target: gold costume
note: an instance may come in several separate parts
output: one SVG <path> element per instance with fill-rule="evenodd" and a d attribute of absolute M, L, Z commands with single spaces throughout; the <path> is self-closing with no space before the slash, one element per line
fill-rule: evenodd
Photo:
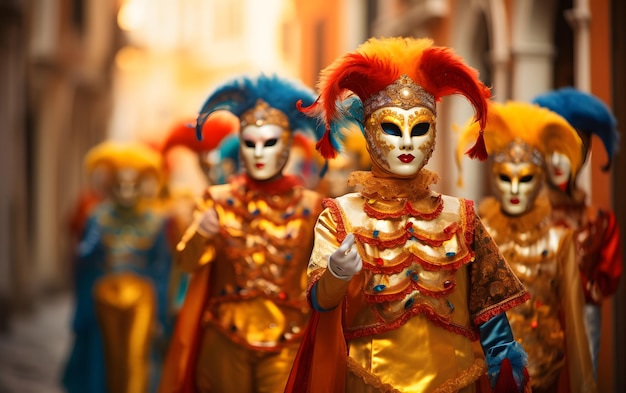
<path fill-rule="evenodd" d="M 478 334 L 477 326 L 499 313 L 523 302 L 527 295 L 522 285 L 511 271 L 475 214 L 472 202 L 439 194 L 426 188 L 437 176 L 424 169 L 407 189 L 405 181 L 376 178 L 365 172 L 354 172 L 352 179 L 364 187 L 363 192 L 325 200 L 326 209 L 322 212 L 316 230 L 316 244 L 308 267 L 312 285 L 319 281 L 326 270 L 328 258 L 337 248 L 347 233 L 355 233 L 355 244 L 363 260 L 363 271 L 350 282 L 343 303 L 343 334 L 349 345 L 347 392 L 377 392 L 381 391 L 432 392 L 474 391 L 474 385 L 486 371 L 484 356 L 474 350 Z M 321 279 L 317 293 L 320 304 L 329 296 Z"/>
<path fill-rule="evenodd" d="M 201 347 L 196 366 L 198 389 L 211 387 L 217 391 L 260 391 L 275 392 L 283 389 L 304 328 L 309 318 L 309 309 L 304 295 L 306 287 L 306 267 L 313 241 L 313 226 L 322 206 L 319 195 L 300 186 L 292 187 L 281 192 L 253 188 L 255 182 L 243 175 L 229 184 L 214 186 L 208 190 L 196 213 L 198 217 L 208 209 L 215 209 L 219 218 L 220 234 L 210 239 L 197 233 L 197 222 L 192 224 L 178 246 L 181 267 L 187 270 L 210 269 L 210 281 L 202 319 L 204 330 Z M 255 364 L 256 375 L 249 375 L 237 368 L 250 363 Z M 232 367 L 219 367 L 230 362 L 234 363 Z"/>
<path fill-rule="evenodd" d="M 489 167 L 491 185 L 495 196 L 487 198 L 480 204 L 479 215 L 507 261 L 530 293 L 530 299 L 521 306 L 506 312 L 515 338 L 521 344 L 528 355 L 528 371 L 533 392 L 595 392 L 595 384 L 584 324 L 584 298 L 576 260 L 572 231 L 558 226 L 552 219 L 550 202 L 543 188 L 545 179 L 545 158 L 555 151 L 565 155 L 573 162 L 581 162 L 580 140 L 575 131 L 563 118 L 543 108 L 523 102 L 510 101 L 504 104 L 492 102 L 489 109 L 489 119 L 483 133 L 490 156 Z M 470 138 L 479 130 L 470 124 L 461 135 L 456 157 L 461 157 L 465 138 Z"/>
<path fill-rule="evenodd" d="M 153 284 L 147 279 L 133 273 L 114 273 L 102 277 L 94 288 L 95 305 L 105 346 L 106 369 L 108 378 L 107 385 L 109 392 L 124 393 L 147 392 L 149 384 L 149 359 L 154 327 L 156 297 L 154 293 Z"/>
<path fill-rule="evenodd" d="M 506 312 L 516 339 L 522 344 L 529 356 L 529 373 L 534 391 L 555 391 L 562 371 L 567 363 L 571 391 L 590 391 L 591 387 L 585 378 L 589 375 L 591 368 L 583 317 L 584 299 L 574 252 L 572 231 L 553 225 L 550 219 L 550 205 L 546 195 L 540 195 L 535 202 L 533 209 L 524 215 L 515 217 L 505 215 L 501 211 L 499 202 L 493 198 L 486 199 L 480 206 L 479 213 L 484 223 L 512 268 L 531 293 L 531 299 L 521 306 Z"/>

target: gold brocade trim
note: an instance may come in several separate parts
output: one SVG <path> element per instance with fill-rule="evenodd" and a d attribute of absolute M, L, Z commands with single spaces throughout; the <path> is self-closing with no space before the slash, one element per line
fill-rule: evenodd
<path fill-rule="evenodd" d="M 439 181 L 439 175 L 423 168 L 413 179 L 402 179 L 382 178 L 374 176 L 370 171 L 360 171 L 352 172 L 348 179 L 348 185 L 352 187 L 357 185 L 362 187 L 361 193 L 365 198 L 391 200 L 401 198 L 405 198 L 412 201 L 422 199 L 430 193 L 429 186 L 435 184 Z"/>
<path fill-rule="evenodd" d="M 486 374 L 487 370 L 487 366 L 483 358 L 477 358 L 469 368 L 463 371 L 458 375 L 448 380 L 433 391 L 433 393 L 453 393 L 475 382 L 482 376 Z M 375 388 L 382 393 L 403 393 L 389 384 L 383 383 L 378 376 L 371 373 L 360 365 L 353 359 L 348 356 L 347 361 L 348 369 L 356 376 L 363 380 L 364 383 Z"/>
<path fill-rule="evenodd" d="M 544 236 L 545 232 L 549 229 L 548 224 L 552 209 L 547 195 L 541 194 L 536 200 L 532 209 L 526 213 L 519 216 L 508 216 L 501 211 L 501 205 L 499 201 L 491 196 L 487 198 L 479 205 L 479 214 L 482 220 L 489 223 L 489 227 L 493 229 L 498 235 L 498 239 L 514 239 L 519 244 L 529 244 L 534 243 L 540 238 Z"/>

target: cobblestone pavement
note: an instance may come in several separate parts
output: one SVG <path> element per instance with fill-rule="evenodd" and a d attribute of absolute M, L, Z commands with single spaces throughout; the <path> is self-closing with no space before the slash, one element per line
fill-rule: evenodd
<path fill-rule="evenodd" d="M 10 321 L 10 330 L 6 333 L 0 333 L 0 393 L 63 393 L 59 383 L 62 370 L 69 352 L 70 341 L 70 314 L 73 309 L 73 302 L 70 294 L 61 294 L 49 297 L 39 303 L 33 312 L 23 315 L 17 315 Z"/>

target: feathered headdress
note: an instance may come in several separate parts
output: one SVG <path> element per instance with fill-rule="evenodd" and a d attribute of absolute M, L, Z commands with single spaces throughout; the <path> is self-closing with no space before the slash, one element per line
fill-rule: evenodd
<path fill-rule="evenodd" d="M 161 145 L 161 150 L 162 154 L 166 154 L 171 148 L 178 146 L 183 146 L 195 152 L 206 152 L 214 150 L 226 136 L 239 131 L 239 119 L 231 113 L 226 111 L 219 111 L 214 113 L 212 121 L 203 125 L 201 134 L 202 138 L 196 138 L 194 120 L 190 119 L 176 123 L 171 129 Z"/>
<path fill-rule="evenodd" d="M 321 93 L 314 105 L 299 104 L 300 109 L 310 116 L 321 117 L 326 125 L 324 137 L 318 141 L 317 148 L 325 158 L 334 158 L 339 148 L 339 137 L 335 123 L 351 119 L 363 124 L 363 117 L 383 106 L 402 106 L 402 93 L 394 95 L 393 88 L 397 92 L 400 85 L 410 91 L 413 103 L 417 100 L 435 112 L 435 102 L 448 95 L 460 94 L 466 97 L 474 107 L 476 113 L 475 118 L 483 129 L 486 121 L 487 100 L 490 96 L 490 91 L 478 78 L 477 71 L 467 66 L 460 57 L 454 54 L 450 48 L 433 46 L 432 39 L 394 38 L 378 39 L 372 38 L 360 46 L 354 51 L 343 55 L 322 71 L 318 88 Z M 487 157 L 482 138 L 482 133 L 478 133 L 475 146 L 467 152 L 470 157 L 483 160 Z M 347 107 L 338 103 L 347 98 L 350 92 L 360 99 L 356 104 L 353 100 Z"/>
<path fill-rule="evenodd" d="M 607 105 L 598 98 L 591 94 L 583 92 L 571 87 L 566 87 L 537 96 L 533 101 L 540 106 L 547 108 L 557 113 L 563 117 L 577 130 L 590 136 L 595 134 L 601 139 L 608 156 L 608 163 L 601 168 L 605 171 L 609 169 L 611 165 L 613 157 L 618 151 L 619 143 L 619 134 L 617 128 L 617 122 Z"/>
<path fill-rule="evenodd" d="M 270 76 L 262 74 L 257 77 L 242 76 L 229 81 L 217 87 L 206 100 L 200 111 L 196 121 L 196 135 L 200 141 L 203 137 L 201 130 L 206 122 L 213 123 L 213 113 L 219 110 L 227 110 L 242 120 L 242 116 L 248 111 L 259 105 L 265 105 L 266 110 L 277 110 L 281 113 L 276 113 L 272 116 L 286 117 L 288 124 L 288 129 L 293 132 L 303 132 L 308 133 L 317 138 L 323 133 L 323 127 L 316 121 L 309 118 L 300 112 L 296 106 L 296 102 L 302 100 L 307 106 L 315 101 L 315 93 L 310 89 L 296 82 L 275 76 Z"/>
<path fill-rule="evenodd" d="M 581 164 L 582 158 L 581 140 L 576 131 L 564 118 L 549 110 L 534 104 L 510 101 L 505 104 L 490 102 L 488 107 L 487 124 L 483 131 L 487 154 L 492 154 L 505 148 L 509 143 L 518 138 L 541 153 L 544 158 L 554 152 L 561 153 L 569 159 L 572 165 L 572 175 L 574 177 Z M 456 162 L 460 174 L 463 152 L 480 131 L 478 124 L 470 122 L 461 132 L 457 145 Z"/>

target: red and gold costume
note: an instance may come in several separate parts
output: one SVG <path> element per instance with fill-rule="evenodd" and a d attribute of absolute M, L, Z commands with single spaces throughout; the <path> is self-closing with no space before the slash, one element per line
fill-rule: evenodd
<path fill-rule="evenodd" d="M 345 392 L 385 391 L 390 388 L 403 392 L 458 391 L 470 387 L 484 375 L 487 367 L 483 357 L 475 354 L 474 343 L 479 337 L 477 327 L 495 315 L 523 302 L 527 293 L 512 273 L 475 213 L 471 201 L 438 194 L 427 188 L 437 177 L 422 169 L 422 175 L 413 183 L 376 178 L 365 172 L 355 172 L 350 183 L 366 187 L 360 194 L 349 194 L 333 200 L 328 198 L 316 229 L 316 243 L 309 267 L 310 287 L 319 281 L 326 269 L 325 262 L 349 231 L 356 235 L 355 244 L 364 260 L 364 272 L 350 283 L 341 306 L 320 316 L 320 327 L 326 327 L 333 318 L 340 320 L 348 354 L 345 359 L 333 357 L 322 367 L 347 367 Z M 315 349 L 323 354 L 325 341 L 319 340 Z M 317 288 L 319 296 L 326 293 L 322 287 Z"/>
<path fill-rule="evenodd" d="M 177 246 L 177 263 L 184 270 L 193 273 L 167 357 L 160 392 L 278 392 L 283 390 L 310 314 L 305 298 L 307 262 L 313 245 L 313 228 L 321 209 L 321 195 L 305 188 L 300 177 L 282 174 L 295 131 L 314 132 L 318 124 L 297 111 L 294 96 L 312 103 L 315 97 L 308 89 L 297 87 L 292 82 L 262 75 L 255 79 L 243 77 L 221 86 L 209 98 L 199 116 L 197 128 L 212 122 L 211 112 L 226 106 L 240 118 L 240 152 L 246 172 L 231 178 L 227 184 L 210 186 L 195 209 L 193 221 Z M 208 217 L 216 217 L 210 220 L 211 233 L 203 224 Z"/>
<path fill-rule="evenodd" d="M 552 206 L 552 214 L 556 223 L 574 230 L 574 238 L 586 303 L 586 316 L 587 328 L 594 366 L 594 372 L 597 373 L 602 325 L 601 307 L 603 300 L 611 296 L 617 291 L 623 268 L 623 259 L 619 228 L 615 215 L 612 211 L 596 207 L 588 203 L 586 193 L 577 186 L 576 167 L 566 159 L 562 160 L 554 154 L 548 162 L 548 175 L 549 195 Z M 617 129 L 617 122 L 608 106 L 597 97 L 570 87 L 564 87 L 538 96 L 533 100 L 536 104 L 551 110 L 565 118 L 577 131 L 583 142 L 583 160 L 580 165 L 586 161 L 593 136 L 599 137 L 607 153 L 609 162 L 601 169 L 608 171 L 619 145 L 619 135 Z"/>
<path fill-rule="evenodd" d="M 586 204 L 585 193 L 581 190 L 574 190 L 570 196 L 559 189 L 550 188 L 549 193 L 553 218 L 557 224 L 573 229 L 576 248 L 576 253 L 580 259 L 580 270 L 586 302 L 597 305 L 601 304 L 603 299 L 611 296 L 617 291 L 623 268 L 623 261 L 619 227 L 614 212 Z"/>
<path fill-rule="evenodd" d="M 176 346 L 181 350 L 199 351 L 196 363 L 218 367 L 221 373 L 233 374 L 232 391 L 239 391 L 236 386 L 251 386 L 250 376 L 237 373 L 225 359 L 225 354 L 217 349 L 230 347 L 229 351 L 241 351 L 240 356 L 253 356 L 259 359 L 267 358 L 265 373 L 286 377 L 310 313 L 304 297 L 306 264 L 312 245 L 312 229 L 320 209 L 320 197 L 315 193 L 305 189 L 296 177 L 286 177 L 275 183 L 259 184 L 245 175 L 240 175 L 228 184 L 210 187 L 198 212 L 214 207 L 218 211 L 221 230 L 220 235 L 210 239 L 203 238 L 193 225 L 178 246 L 181 268 L 195 273 L 186 297 L 193 299 L 204 298 L 196 312 L 197 321 L 192 321 L 199 330 L 196 342 L 188 335 L 177 337 L 190 345 Z M 274 392 L 281 381 L 269 378 L 267 389 Z M 180 314 L 188 313 L 190 305 L 186 301 Z M 190 368 L 191 373 L 200 373 L 197 368 Z M 196 375 L 199 384 L 203 375 Z"/>
<path fill-rule="evenodd" d="M 439 177 L 423 167 L 432 153 L 436 128 L 436 102 L 442 96 L 454 93 L 464 94 L 474 105 L 481 125 L 489 91 L 469 68 L 447 48 L 435 47 L 429 39 L 392 38 L 369 40 L 356 50 L 338 59 L 321 74 L 319 101 L 302 111 L 322 115 L 328 131 L 318 145 L 320 152 L 329 159 L 336 154 L 333 133 L 349 122 L 361 125 L 372 164 L 371 172 L 353 172 L 348 183 L 361 191 L 326 200 L 315 230 L 315 243 L 308 267 L 309 286 L 308 297 L 314 311 L 287 386 L 287 392 L 471 392 L 481 388 L 490 390 L 487 375 L 499 391 L 517 391 L 525 385 L 523 358 L 510 333 L 504 312 L 528 300 L 528 293 L 511 270 L 476 215 L 471 201 L 439 194 L 429 188 Z M 484 159 L 482 137 L 470 154 Z M 353 273 L 337 275 L 336 269 Z M 517 360 L 512 368 L 510 358 Z M 500 385 L 506 378 L 508 386 Z"/>
<path fill-rule="evenodd" d="M 487 149 L 491 158 L 490 164 L 492 180 L 497 197 L 489 197 L 482 201 L 479 208 L 479 215 L 511 267 L 531 294 L 531 299 L 521 306 L 507 312 L 515 339 L 522 344 L 528 355 L 530 380 L 533 392 L 594 392 L 595 387 L 584 322 L 584 298 L 576 261 L 572 231 L 555 224 L 551 216 L 551 205 L 546 194 L 540 192 L 545 178 L 545 157 L 555 150 L 568 155 L 573 162 L 580 162 L 580 139 L 565 120 L 548 110 L 527 103 L 509 102 L 505 104 L 492 103 L 484 133 Z M 476 130 L 470 126 L 465 130 L 470 139 Z M 457 154 L 464 148 L 462 136 Z"/>

